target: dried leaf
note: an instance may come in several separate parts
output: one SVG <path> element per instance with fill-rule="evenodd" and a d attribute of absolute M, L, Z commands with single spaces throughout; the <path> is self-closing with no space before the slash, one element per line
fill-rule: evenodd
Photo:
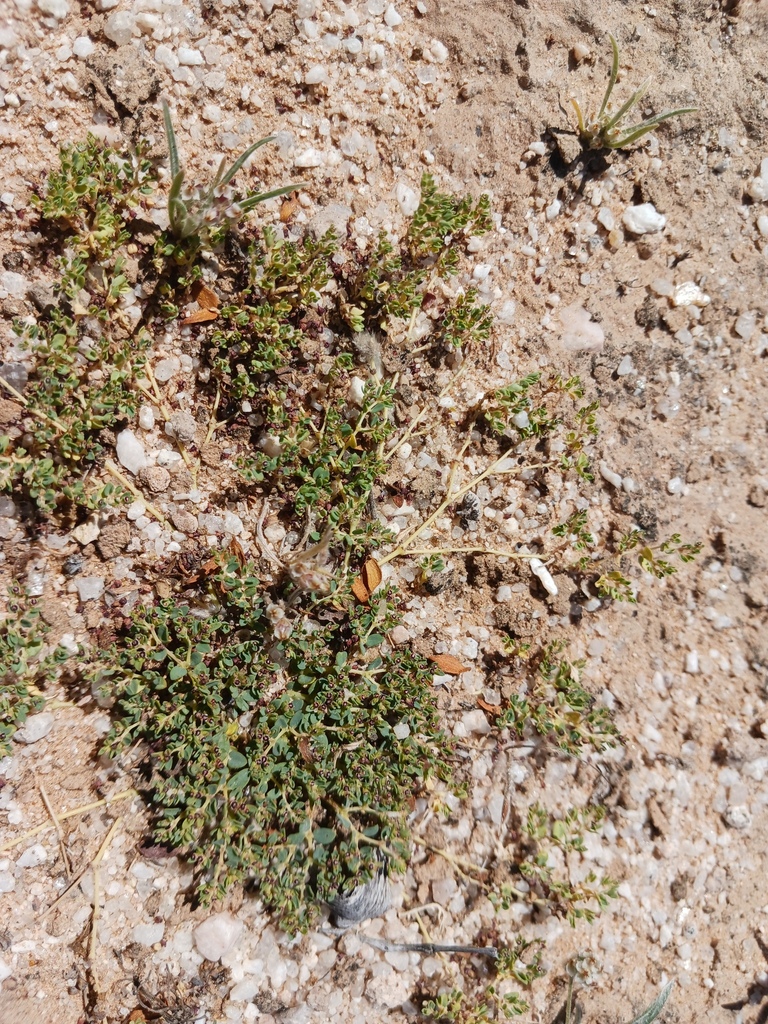
<path fill-rule="evenodd" d="M 497 716 L 501 713 L 501 709 L 500 705 L 494 705 L 487 702 L 481 697 L 477 697 L 477 703 L 479 707 L 488 713 Z"/>
<path fill-rule="evenodd" d="M 171 584 L 166 580 L 158 580 L 155 584 L 155 589 L 159 598 L 166 599 L 171 596 L 172 590 Z"/>
<path fill-rule="evenodd" d="M 383 574 L 381 568 L 376 560 L 372 557 L 367 559 L 362 569 L 361 576 L 371 595 L 381 582 L 383 578 Z"/>
<path fill-rule="evenodd" d="M 356 578 L 352 585 L 352 591 L 356 598 L 362 603 L 367 603 L 375 590 L 381 582 L 383 578 L 382 570 L 377 561 L 370 557 L 365 563 L 362 568 L 360 576 Z"/>
<path fill-rule="evenodd" d="M 315 759 L 312 753 L 311 748 L 310 741 L 308 737 L 305 736 L 300 738 L 297 745 L 303 760 L 308 764 L 314 763 Z"/>
<path fill-rule="evenodd" d="M 290 197 L 282 203 L 280 214 L 280 219 L 282 223 L 288 222 L 294 215 L 298 209 L 299 206 L 298 199 L 294 197 Z"/>
<path fill-rule="evenodd" d="M 211 311 L 217 309 L 220 304 L 220 300 L 216 293 L 203 284 L 199 284 L 194 293 L 194 297 L 201 309 Z"/>
<path fill-rule="evenodd" d="M 452 655 L 448 654 L 430 655 L 430 660 L 434 662 L 443 673 L 449 675 L 459 675 L 470 670 L 469 667 L 465 666 L 456 658 Z"/>
<path fill-rule="evenodd" d="M 181 326 L 209 322 L 216 319 L 218 316 L 218 312 L 216 310 L 202 309 L 192 313 L 181 321 Z"/>

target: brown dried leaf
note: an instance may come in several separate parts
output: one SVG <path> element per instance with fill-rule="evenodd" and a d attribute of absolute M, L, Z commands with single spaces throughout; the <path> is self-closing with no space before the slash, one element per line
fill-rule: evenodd
<path fill-rule="evenodd" d="M 501 711 L 501 705 L 493 705 L 484 700 L 482 697 L 477 697 L 477 705 L 486 712 L 495 716 L 499 715 Z"/>
<path fill-rule="evenodd" d="M 299 206 L 298 199 L 292 196 L 291 196 L 282 203 L 280 214 L 280 219 L 282 223 L 288 222 L 295 214 Z"/>
<path fill-rule="evenodd" d="M 186 325 L 210 322 L 218 317 L 218 313 L 216 310 L 202 309 L 192 313 L 181 321 L 182 326 Z"/>
<path fill-rule="evenodd" d="M 355 597 L 362 603 L 367 603 L 375 590 L 381 582 L 383 577 L 381 568 L 376 560 L 372 557 L 367 559 L 362 568 L 361 573 L 355 580 L 352 585 L 352 591 Z"/>
<path fill-rule="evenodd" d="M 370 557 L 366 561 L 362 569 L 361 576 L 371 595 L 381 582 L 383 578 L 383 574 L 380 566 L 374 558 Z"/>
<path fill-rule="evenodd" d="M 220 300 L 218 296 L 214 291 L 203 284 L 199 284 L 193 294 L 199 306 L 204 310 L 215 310 L 220 304 Z"/>
<path fill-rule="evenodd" d="M 470 670 L 469 667 L 465 666 L 456 658 L 449 654 L 439 654 L 430 656 L 430 660 L 432 660 L 444 674 L 451 675 L 459 675 Z"/>

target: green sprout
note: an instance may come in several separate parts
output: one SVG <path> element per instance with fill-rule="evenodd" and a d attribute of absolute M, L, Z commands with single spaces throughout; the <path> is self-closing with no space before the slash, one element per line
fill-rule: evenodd
<path fill-rule="evenodd" d="M 613 53 L 612 65 L 609 81 L 598 113 L 586 118 L 578 101 L 572 97 L 571 102 L 576 112 L 579 135 L 584 146 L 589 149 L 619 149 L 631 144 L 650 132 L 663 122 L 677 116 L 695 111 L 697 107 L 684 107 L 662 112 L 627 128 L 621 128 L 620 123 L 629 112 L 645 95 L 652 81 L 648 77 L 620 108 L 614 114 L 609 108 L 609 102 L 619 72 L 619 52 L 618 45 L 613 35 L 609 35 Z"/>
<path fill-rule="evenodd" d="M 184 189 L 185 170 L 180 163 L 175 134 L 168 104 L 163 101 L 163 112 L 172 180 L 168 201 L 168 211 L 171 231 L 178 241 L 196 237 L 203 241 L 210 237 L 211 232 L 222 228 L 227 229 L 258 204 L 273 198 L 288 194 L 306 183 L 296 183 L 261 193 L 253 192 L 239 198 L 230 183 L 237 173 L 256 150 L 274 140 L 274 136 L 265 137 L 252 144 L 227 169 L 224 157 L 208 189 L 197 188 L 190 190 Z"/>

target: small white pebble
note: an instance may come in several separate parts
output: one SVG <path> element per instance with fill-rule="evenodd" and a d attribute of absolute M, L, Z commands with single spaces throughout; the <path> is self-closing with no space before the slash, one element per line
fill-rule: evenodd
<path fill-rule="evenodd" d="M 563 205 L 560 200 L 555 199 L 545 208 L 546 219 L 549 221 L 553 221 L 559 214 Z"/>
<path fill-rule="evenodd" d="M 617 375 L 621 377 L 626 376 L 634 372 L 635 370 L 631 355 L 626 355 L 621 360 L 617 368 Z"/>
<path fill-rule="evenodd" d="M 73 52 L 76 57 L 83 59 L 91 55 L 95 49 L 93 41 L 87 36 L 81 36 L 76 38 L 73 44 Z"/>
<path fill-rule="evenodd" d="M 444 63 L 448 58 L 449 52 L 446 46 L 440 41 L 434 38 L 429 45 L 429 52 L 436 63 Z"/>
<path fill-rule="evenodd" d="M 666 224 L 666 217 L 658 212 L 653 204 L 648 203 L 627 207 L 622 216 L 622 222 L 625 228 L 633 234 L 639 235 L 659 232 L 663 230 Z"/>
<path fill-rule="evenodd" d="M 326 82 L 328 79 L 328 75 L 326 69 L 323 65 L 318 64 L 310 68 L 305 75 L 305 83 L 308 85 L 314 85 Z"/>
<path fill-rule="evenodd" d="M 699 658 L 698 653 L 695 649 L 686 653 L 685 664 L 685 673 L 693 675 L 698 674 L 699 670 Z"/>
<path fill-rule="evenodd" d="M 399 26 L 403 20 L 401 16 L 392 4 L 390 4 L 385 12 L 384 17 L 385 24 L 389 27 L 392 28 Z"/>
<path fill-rule="evenodd" d="M 683 490 L 683 480 L 679 477 L 674 477 L 667 481 L 667 489 L 669 494 L 680 494 Z"/>
<path fill-rule="evenodd" d="M 695 282 L 689 281 L 676 286 L 671 293 L 671 300 L 674 306 L 679 307 L 695 306 L 696 307 L 704 307 L 710 303 L 710 299 Z"/>
<path fill-rule="evenodd" d="M 617 489 L 622 486 L 622 476 L 610 468 L 604 460 L 599 463 L 599 470 L 601 477 Z"/>
<path fill-rule="evenodd" d="M 590 50 L 588 46 L 581 42 L 576 42 L 572 48 L 572 53 L 575 61 L 580 62 L 586 59 L 590 54 Z"/>
<path fill-rule="evenodd" d="M 758 217 L 756 223 L 757 229 L 760 235 L 765 238 L 768 238 L 768 216 L 763 214 Z"/>
<path fill-rule="evenodd" d="M 734 329 L 736 333 L 743 341 L 748 342 L 751 338 L 754 332 L 756 325 L 756 313 L 753 311 L 747 311 L 739 316 L 735 322 Z"/>
<path fill-rule="evenodd" d="M 197 49 L 185 46 L 180 46 L 177 53 L 179 64 L 186 66 L 198 66 L 204 63 L 203 55 Z"/>

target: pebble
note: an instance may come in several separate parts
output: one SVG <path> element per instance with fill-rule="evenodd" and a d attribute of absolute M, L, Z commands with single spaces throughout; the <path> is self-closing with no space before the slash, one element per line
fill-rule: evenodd
<path fill-rule="evenodd" d="M 134 432 L 129 429 L 125 429 L 118 434 L 116 444 L 117 458 L 121 465 L 134 475 L 148 463 L 143 443 L 139 440 Z"/>
<path fill-rule="evenodd" d="M 482 709 L 477 708 L 463 714 L 461 721 L 467 733 L 471 734 L 484 735 L 488 734 L 492 730 L 486 715 Z"/>
<path fill-rule="evenodd" d="M 170 517 L 172 522 L 176 529 L 188 536 L 196 533 L 198 525 L 197 518 L 189 512 L 185 510 L 177 510 L 172 512 Z"/>
<path fill-rule="evenodd" d="M 685 673 L 693 675 L 698 674 L 699 670 L 699 660 L 698 651 L 693 650 L 686 653 L 685 664 Z"/>
<path fill-rule="evenodd" d="M 739 316 L 735 322 L 734 329 L 736 333 L 743 341 L 748 342 L 751 338 L 754 332 L 756 325 L 756 313 L 753 311 L 747 311 Z"/>
<path fill-rule="evenodd" d="M 16 883 L 15 877 L 8 871 L 0 871 L 0 893 L 14 892 Z M 2 980 L 2 976 L 0 974 L 0 980 Z"/>
<path fill-rule="evenodd" d="M 649 233 L 655 233 L 663 230 L 666 224 L 666 217 L 658 212 L 653 204 L 645 203 L 635 206 L 630 206 L 626 208 L 622 216 L 622 223 L 625 228 L 632 233 L 638 235 Z"/>
<path fill-rule="evenodd" d="M 748 808 L 744 805 L 733 805 L 727 807 L 723 815 L 723 822 L 730 828 L 738 830 L 745 830 L 752 824 L 752 816 Z"/>
<path fill-rule="evenodd" d="M 45 711 L 28 717 L 22 727 L 15 732 L 14 737 L 17 741 L 27 744 L 32 744 L 44 738 L 51 732 L 54 722 L 54 717 L 52 713 Z"/>
<path fill-rule="evenodd" d="M 695 282 L 688 281 L 680 284 L 673 289 L 670 296 L 672 303 L 675 307 L 685 307 L 689 306 L 704 307 L 710 303 L 710 299 Z"/>
<path fill-rule="evenodd" d="M 168 435 L 175 438 L 182 443 L 188 444 L 194 441 L 197 433 L 198 426 L 197 422 L 190 412 L 182 411 L 177 411 L 172 414 L 165 427 L 165 430 Z"/>
<path fill-rule="evenodd" d="M 162 359 L 156 364 L 153 371 L 155 377 L 158 382 L 166 382 L 172 378 L 181 369 L 181 363 L 178 357 L 173 356 Z"/>
<path fill-rule="evenodd" d="M 429 52 L 436 63 L 444 63 L 448 58 L 449 52 L 446 46 L 440 41 L 434 38 L 429 45 Z"/>
<path fill-rule="evenodd" d="M 96 517 L 94 517 L 79 525 L 72 530 L 71 535 L 80 545 L 84 546 L 95 541 L 99 536 L 100 532 L 100 528 Z"/>
<path fill-rule="evenodd" d="M 667 483 L 667 491 L 671 494 L 678 494 L 682 493 L 684 485 L 683 480 L 679 477 L 672 477 Z"/>
<path fill-rule="evenodd" d="M 131 936 L 131 940 L 138 945 L 147 946 L 151 946 L 162 941 L 165 931 L 165 922 L 151 923 L 137 925 L 132 929 Z"/>
<path fill-rule="evenodd" d="M 37 5 L 41 12 L 49 15 L 58 20 L 65 18 L 69 12 L 69 5 L 66 0 L 37 0 Z"/>
<path fill-rule="evenodd" d="M 605 334 L 600 324 L 592 321 L 590 313 L 583 307 L 577 304 L 573 304 L 560 308 L 559 315 L 563 331 L 560 341 L 564 349 L 568 351 L 602 351 L 605 339 Z"/>
<path fill-rule="evenodd" d="M 218 961 L 233 949 L 239 940 L 244 930 L 244 924 L 228 912 L 221 912 L 213 915 L 202 922 L 194 929 L 193 935 L 195 945 L 198 951 L 207 961 Z"/>
<path fill-rule="evenodd" d="M 106 37 L 119 46 L 130 44 L 133 37 L 135 27 L 135 17 L 132 13 L 125 11 L 120 11 L 112 14 L 106 19 L 103 30 Z"/>
<path fill-rule="evenodd" d="M 750 198 L 757 202 L 764 202 L 768 201 L 768 156 L 761 161 L 760 171 L 759 176 L 751 179 L 747 185 L 746 190 Z"/>
<path fill-rule="evenodd" d="M 768 238 L 768 216 L 763 214 L 758 217 L 756 223 L 757 229 L 760 235 L 765 238 Z"/>
<path fill-rule="evenodd" d="M 312 168 L 322 166 L 325 160 L 323 152 L 314 148 L 309 148 L 302 153 L 295 159 L 294 163 L 296 167 L 305 168 Z"/>
<path fill-rule="evenodd" d="M 48 852 L 42 844 L 35 844 L 23 852 L 16 862 L 17 867 L 26 868 L 36 867 L 46 862 L 48 858 Z"/>
<path fill-rule="evenodd" d="M 75 585 L 80 602 L 85 602 L 91 600 L 95 600 L 101 597 L 105 588 L 105 581 L 103 577 L 91 576 L 87 577 L 81 577 L 75 581 Z"/>
<path fill-rule="evenodd" d="M 310 68 L 305 75 L 305 83 L 308 85 L 314 85 L 326 82 L 328 80 L 328 76 L 325 66 L 317 64 Z"/>
<path fill-rule="evenodd" d="M 412 216 L 418 208 L 419 204 L 419 198 L 416 192 L 406 184 L 401 182 L 396 185 L 395 192 L 395 198 L 403 214 L 408 217 Z"/>
<path fill-rule="evenodd" d="M 204 59 L 199 50 L 185 46 L 179 46 L 177 53 L 179 63 L 184 66 L 198 66 L 204 64 Z"/>
<path fill-rule="evenodd" d="M 622 476 L 610 468 L 609 467 L 604 460 L 599 463 L 599 471 L 602 478 L 616 488 L 620 488 L 622 484 Z"/>
<path fill-rule="evenodd" d="M 384 18 L 385 23 L 388 27 L 393 28 L 402 24 L 403 18 L 398 12 L 392 4 L 390 4 L 385 11 Z"/>
<path fill-rule="evenodd" d="M 155 421 L 155 416 L 152 407 L 148 405 L 142 405 L 139 410 L 139 424 L 142 429 L 146 430 L 150 430 L 154 427 Z"/>

